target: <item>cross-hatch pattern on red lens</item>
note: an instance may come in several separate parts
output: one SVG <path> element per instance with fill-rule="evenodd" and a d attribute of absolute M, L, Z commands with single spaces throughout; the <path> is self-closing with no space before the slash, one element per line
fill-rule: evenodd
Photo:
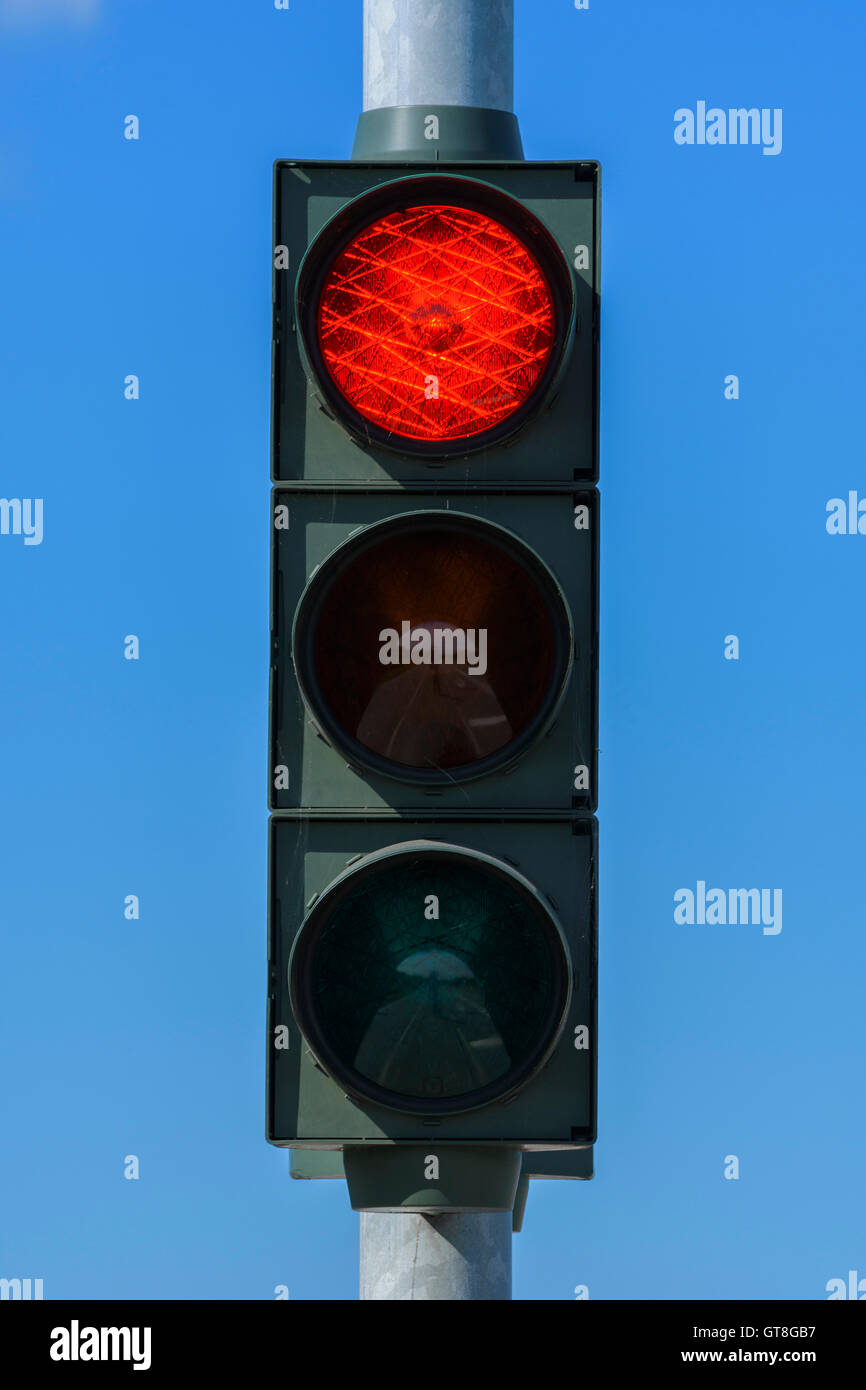
<path fill-rule="evenodd" d="M 464 207 L 431 205 L 393 212 L 359 232 L 336 258 L 325 279 L 319 303 L 318 328 L 322 357 L 338 389 L 359 414 L 389 432 L 415 439 L 433 441 L 459 440 L 494 428 L 520 407 L 535 390 L 550 360 L 555 330 L 553 298 L 544 272 L 526 246 L 500 222 Z"/>

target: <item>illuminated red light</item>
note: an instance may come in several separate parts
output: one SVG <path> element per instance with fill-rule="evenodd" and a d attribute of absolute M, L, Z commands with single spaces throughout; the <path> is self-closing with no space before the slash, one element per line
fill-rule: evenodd
<path fill-rule="evenodd" d="M 318 304 L 318 339 L 323 362 L 341 395 L 361 416 L 391 434 L 421 441 L 457 441 L 498 427 L 526 403 L 538 387 L 550 361 L 557 329 L 553 298 L 546 275 L 523 241 L 503 224 L 479 212 L 460 206 L 425 205 L 392 212 L 363 228 L 342 248 L 325 276 Z"/>

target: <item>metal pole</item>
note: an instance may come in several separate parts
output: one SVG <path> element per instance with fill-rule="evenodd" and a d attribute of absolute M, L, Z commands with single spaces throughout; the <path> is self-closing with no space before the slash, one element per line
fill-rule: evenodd
<path fill-rule="evenodd" d="M 361 1214 L 360 1300 L 475 1300 L 498 1301 L 511 1299 L 512 1213 L 452 1214 L 433 1217 L 407 1213 L 366 1213 Z"/>
<path fill-rule="evenodd" d="M 383 0 L 364 0 L 364 110 L 427 104 L 513 110 L 513 0 Z"/>
<path fill-rule="evenodd" d="M 364 0 L 364 111 L 430 104 L 513 112 L 513 0 Z M 455 1213 L 433 1217 L 409 1212 L 361 1212 L 360 1296 L 362 1300 L 511 1300 L 512 1213 Z"/>

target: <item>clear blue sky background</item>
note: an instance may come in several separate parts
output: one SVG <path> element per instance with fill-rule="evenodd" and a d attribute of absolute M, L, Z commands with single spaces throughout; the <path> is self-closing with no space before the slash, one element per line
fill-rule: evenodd
<path fill-rule="evenodd" d="M 2 218 L 0 496 L 44 498 L 44 543 L 1 535 L 0 850 L 2 857 L 0 1276 L 44 1278 L 45 1297 L 270 1298 L 281 1283 L 299 1300 L 356 1297 L 358 1225 L 341 1183 L 290 1183 L 286 1155 L 264 1142 L 265 804 L 271 165 L 275 157 L 347 157 L 361 100 L 361 0 L 238 3 L 112 0 L 22 7 L 0 0 L 0 211 Z M 601 785 L 600 1137 L 593 1183 L 534 1184 L 515 1254 L 515 1297 L 561 1300 L 586 1283 L 592 1298 L 823 1298 L 828 1279 L 866 1270 L 864 1055 L 864 537 L 826 534 L 826 500 L 866 486 L 863 439 L 866 206 L 863 179 L 865 10 L 851 0 L 736 0 L 712 8 L 688 1 L 517 0 L 516 99 L 528 158 L 599 158 L 604 170 L 602 493 L 604 500 Z M 675 145 L 673 111 L 697 103 L 783 108 L 783 152 Z M 672 894 L 695 883 L 784 889 L 783 930 L 675 925 Z M 123 400 L 125 374 L 141 376 L 141 401 Z M 141 661 L 123 660 L 125 634 L 140 636 Z M 141 1180 L 123 1179 L 124 1155 L 140 1156 Z M 126 114 L 140 116 L 141 140 L 122 139 Z M 126 894 L 140 894 L 141 920 L 124 920 Z M 740 636 L 740 661 L 723 659 L 725 635 Z M 723 399 L 727 373 L 741 377 L 740 400 Z M 740 1180 L 723 1179 L 725 1155 L 740 1157 Z"/>

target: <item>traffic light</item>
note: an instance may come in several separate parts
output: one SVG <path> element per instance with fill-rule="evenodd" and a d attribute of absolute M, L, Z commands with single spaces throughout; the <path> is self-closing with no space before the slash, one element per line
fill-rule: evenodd
<path fill-rule="evenodd" d="M 598 536 L 598 165 L 507 160 L 432 164 L 359 161 L 335 163 L 279 161 L 275 168 L 270 755 L 270 890 L 267 1138 L 277 1145 L 342 1154 L 353 1204 L 367 1210 L 501 1209 L 513 1205 L 522 1151 L 587 1153 L 595 1137 L 596 1005 L 596 821 Z"/>

